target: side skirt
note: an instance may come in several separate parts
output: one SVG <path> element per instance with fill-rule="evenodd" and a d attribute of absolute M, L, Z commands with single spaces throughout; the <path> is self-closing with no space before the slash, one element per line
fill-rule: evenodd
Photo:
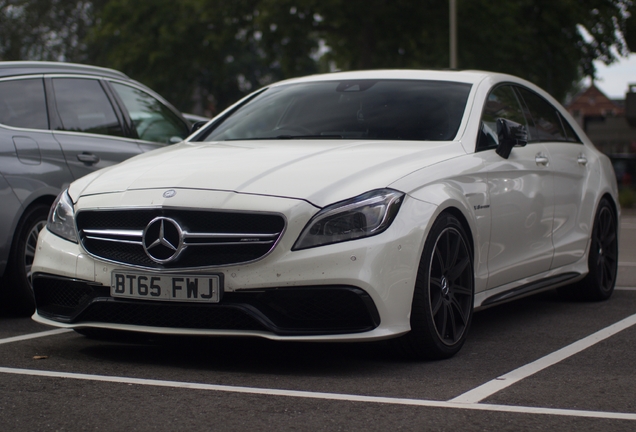
<path fill-rule="evenodd" d="M 574 282 L 575 279 L 579 278 L 581 274 L 574 272 L 570 272 L 550 277 L 533 282 L 490 296 L 483 301 L 479 307 L 479 309 L 491 306 L 509 301 L 545 290 L 564 285 L 571 281 Z"/>

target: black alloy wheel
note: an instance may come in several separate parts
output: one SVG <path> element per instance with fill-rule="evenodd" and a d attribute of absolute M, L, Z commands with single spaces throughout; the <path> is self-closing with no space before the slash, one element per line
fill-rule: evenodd
<path fill-rule="evenodd" d="M 618 222 L 613 208 L 607 200 L 603 199 L 600 203 L 596 213 L 591 236 L 590 248 L 588 258 L 588 266 L 589 272 L 583 280 L 570 286 L 559 289 L 559 293 L 566 297 L 583 300 L 598 301 L 609 299 L 614 290 L 617 276 L 618 262 Z"/>
<path fill-rule="evenodd" d="M 443 213 L 434 223 L 425 244 L 417 276 L 411 313 L 411 331 L 399 339 L 403 350 L 409 355 L 417 358 L 436 359 L 448 358 L 456 354 L 464 344 L 472 320 L 474 297 L 473 253 L 465 231 L 458 219 L 449 213 Z"/>

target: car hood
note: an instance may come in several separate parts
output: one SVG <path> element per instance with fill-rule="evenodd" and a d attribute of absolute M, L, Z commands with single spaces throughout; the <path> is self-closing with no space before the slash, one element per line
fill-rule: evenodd
<path fill-rule="evenodd" d="M 75 201 L 80 196 L 148 189 L 201 189 L 301 199 L 320 207 L 378 188 L 388 187 L 397 180 L 412 172 L 438 162 L 465 154 L 460 142 L 309 140 L 255 141 L 183 143 L 138 156 L 120 164 L 97 172 L 77 181 L 72 186 L 70 192 Z"/>

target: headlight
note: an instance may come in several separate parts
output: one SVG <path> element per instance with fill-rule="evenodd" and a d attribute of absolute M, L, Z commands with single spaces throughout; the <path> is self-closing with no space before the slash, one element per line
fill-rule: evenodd
<path fill-rule="evenodd" d="M 74 220 L 74 210 L 72 201 L 66 189 L 56 199 L 50 210 L 47 222 L 47 229 L 54 234 L 72 242 L 77 243 L 77 235 Z"/>
<path fill-rule="evenodd" d="M 325 207 L 311 219 L 300 235 L 292 250 L 304 249 L 329 244 L 347 241 L 379 234 L 386 230 L 395 218 L 403 200 L 404 193 L 389 189 L 382 189 L 368 192 L 357 197 Z"/>

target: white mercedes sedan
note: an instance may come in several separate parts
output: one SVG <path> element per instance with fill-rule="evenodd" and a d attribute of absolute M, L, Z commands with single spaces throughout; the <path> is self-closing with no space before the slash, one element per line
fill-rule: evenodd
<path fill-rule="evenodd" d="M 447 358 L 458 352 L 466 340 L 474 311 L 549 289 L 557 289 L 566 296 L 600 301 L 611 297 L 617 276 L 619 204 L 613 168 L 559 103 L 535 85 L 512 76 L 478 71 L 394 71 L 337 73 L 293 79 L 262 88 L 230 107 L 180 144 L 151 152 L 79 179 L 58 197 L 40 234 L 32 273 L 38 323 L 73 329 L 89 337 L 125 331 L 181 335 L 252 336 L 295 341 L 367 341 L 393 338 L 405 353 L 416 358 Z"/>

